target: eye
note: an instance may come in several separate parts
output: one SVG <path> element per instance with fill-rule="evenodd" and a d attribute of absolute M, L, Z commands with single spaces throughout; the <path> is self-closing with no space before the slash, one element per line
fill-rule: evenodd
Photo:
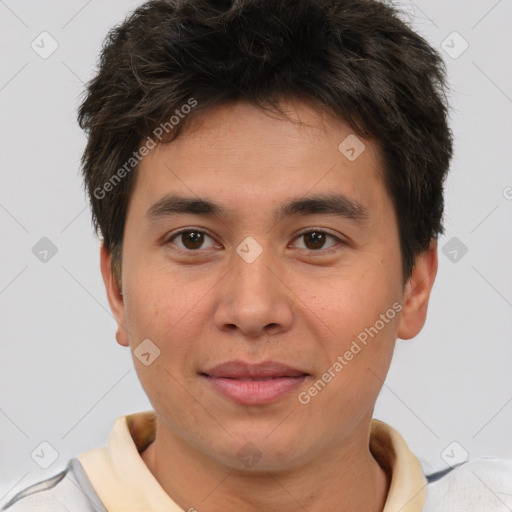
<path fill-rule="evenodd" d="M 199 229 L 193 229 L 189 228 L 177 232 L 167 239 L 166 243 L 172 243 L 182 250 L 189 251 L 195 251 L 199 249 L 209 248 L 207 247 L 202 247 L 206 238 L 210 239 L 213 243 L 208 247 L 212 247 L 216 245 L 215 241 L 204 231 Z M 178 243 L 174 243 L 175 239 Z"/>
<path fill-rule="evenodd" d="M 319 252 L 320 249 L 325 249 L 321 252 L 335 252 L 331 249 L 329 249 L 337 244 L 334 244 L 326 248 L 324 247 L 326 242 L 329 238 L 340 243 L 343 243 L 341 239 L 333 235 L 319 229 L 315 229 L 299 234 L 296 240 L 303 239 L 305 247 L 298 247 L 301 249 L 305 249 L 310 251 Z"/>
<path fill-rule="evenodd" d="M 199 252 L 199 250 L 215 247 L 220 247 L 211 236 L 207 234 L 204 230 L 191 228 L 187 228 L 174 233 L 166 240 L 165 244 L 171 243 L 179 250 L 187 252 Z M 302 247 L 299 244 L 298 248 L 312 252 L 318 252 L 322 254 L 335 252 L 336 250 L 331 248 L 343 243 L 341 239 L 325 231 L 318 229 L 310 229 L 309 231 L 299 234 L 295 240 L 304 239 Z M 329 246 L 325 247 L 329 238 L 335 242 Z M 204 245 L 208 238 L 210 241 L 209 245 Z"/>

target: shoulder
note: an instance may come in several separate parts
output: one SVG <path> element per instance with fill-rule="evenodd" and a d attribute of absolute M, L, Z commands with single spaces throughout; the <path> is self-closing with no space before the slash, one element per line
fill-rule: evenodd
<path fill-rule="evenodd" d="M 13 512 L 70 512 L 107 512 L 93 488 L 85 472 L 77 458 L 70 460 L 65 470 L 47 479 L 30 486 L 16 494 L 11 500 L 2 507 L 0 511 Z"/>
<path fill-rule="evenodd" d="M 482 457 L 469 460 L 452 468 L 426 476 L 428 482 L 427 489 L 427 496 L 423 512 L 453 512 L 470 510 L 476 512 L 504 512 L 512 510 L 512 459 L 504 459 L 489 457 Z"/>

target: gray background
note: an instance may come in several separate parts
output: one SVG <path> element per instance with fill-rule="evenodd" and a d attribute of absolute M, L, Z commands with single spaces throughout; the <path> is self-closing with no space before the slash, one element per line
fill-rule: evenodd
<path fill-rule="evenodd" d="M 1 356 L 0 361 L 0 504 L 32 482 L 51 476 L 64 467 L 71 456 L 104 443 L 117 416 L 151 408 L 136 378 L 129 352 L 115 343 L 115 323 L 110 313 L 99 270 L 99 241 L 93 236 L 89 211 L 79 175 L 79 159 L 86 140 L 76 124 L 76 110 L 83 85 L 92 75 L 103 38 L 111 27 L 142 2 L 93 0 L 42 1 L 0 0 L 0 129 L 2 134 L 0 208 L 1 244 L 0 267 Z M 399 430 L 429 473 L 470 456 L 512 457 L 512 116 L 512 41 L 509 36 L 512 17 L 511 0 L 448 1 L 399 2 L 415 26 L 445 56 L 452 88 L 452 126 L 456 141 L 456 152 L 447 186 L 446 234 L 440 241 L 440 264 L 426 327 L 415 340 L 398 341 L 396 355 L 374 414 Z M 39 241 L 46 236 L 58 250 L 43 261 Z M 51 49 L 52 41 L 44 30 L 59 44 L 54 53 L 44 59 L 31 47 L 32 41 L 40 53 Z"/>

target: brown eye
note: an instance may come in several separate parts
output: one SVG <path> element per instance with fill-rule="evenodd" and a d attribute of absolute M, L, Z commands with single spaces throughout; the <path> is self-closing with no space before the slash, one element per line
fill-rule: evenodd
<path fill-rule="evenodd" d="M 323 231 L 319 230 L 313 230 L 300 234 L 297 238 L 297 240 L 303 240 L 303 244 L 298 248 L 319 252 L 333 252 L 329 249 L 336 245 L 336 242 L 341 243 L 343 241 L 335 236 Z M 335 241 L 326 247 L 326 244 L 329 238 Z"/>
<path fill-rule="evenodd" d="M 187 230 L 183 230 L 177 233 L 170 237 L 167 243 L 171 243 L 175 245 L 180 249 L 187 251 L 195 251 L 199 249 L 204 249 L 203 245 L 206 239 L 210 239 L 212 242 L 209 247 L 211 247 L 215 244 L 212 238 L 206 233 L 202 231 L 193 229 L 189 229 Z"/>
<path fill-rule="evenodd" d="M 326 237 L 325 233 L 319 232 L 311 232 L 303 235 L 305 241 L 305 245 L 306 245 L 308 249 L 321 249 L 325 242 Z"/>
<path fill-rule="evenodd" d="M 185 247 L 189 249 L 198 249 L 203 244 L 204 238 L 204 234 L 199 232 L 192 231 L 186 232 L 181 234 L 181 239 Z"/>

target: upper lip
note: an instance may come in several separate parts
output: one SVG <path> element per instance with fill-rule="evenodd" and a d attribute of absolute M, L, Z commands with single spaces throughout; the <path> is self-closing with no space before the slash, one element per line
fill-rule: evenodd
<path fill-rule="evenodd" d="M 202 373 L 210 377 L 239 379 L 256 378 L 298 377 L 309 374 L 301 370 L 276 361 L 269 360 L 258 363 L 249 363 L 239 360 L 231 360 L 213 367 Z"/>

